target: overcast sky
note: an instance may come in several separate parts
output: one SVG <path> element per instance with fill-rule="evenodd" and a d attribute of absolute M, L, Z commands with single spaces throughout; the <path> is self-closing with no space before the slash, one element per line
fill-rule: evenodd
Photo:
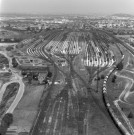
<path fill-rule="evenodd" d="M 31 13 L 56 14 L 87 14 L 94 13 L 105 14 L 122 13 L 126 13 L 133 14 L 134 16 L 134 0 L 1 0 L 1 8 L 0 6 L 1 12 L 12 13 Z"/>

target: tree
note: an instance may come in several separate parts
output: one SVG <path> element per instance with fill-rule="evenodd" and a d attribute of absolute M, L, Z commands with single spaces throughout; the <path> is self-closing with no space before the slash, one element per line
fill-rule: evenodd
<path fill-rule="evenodd" d="M 2 120 L 3 121 L 7 124 L 8 128 L 10 125 L 11 123 L 12 125 L 13 119 L 13 114 L 9 113 L 5 114 L 5 115 Z"/>
<path fill-rule="evenodd" d="M 30 31 L 31 30 L 29 25 L 27 28 L 27 31 Z"/>
<path fill-rule="evenodd" d="M 131 111 L 128 115 L 128 118 L 133 118 L 133 113 Z"/>
<path fill-rule="evenodd" d="M 117 67 L 116 65 L 117 70 L 122 70 L 123 68 L 123 63 L 121 62 L 117 64 Z"/>
<path fill-rule="evenodd" d="M 99 81 L 101 79 L 98 75 L 97 80 Z"/>
<path fill-rule="evenodd" d="M 27 74 L 28 83 L 31 84 L 33 79 L 33 73 L 28 73 L 30 74 Z"/>
<path fill-rule="evenodd" d="M 13 114 L 9 113 L 5 114 L 5 115 L 2 119 L 0 127 L 0 133 L 1 135 L 5 135 L 7 130 L 12 123 L 13 121 Z"/>
<path fill-rule="evenodd" d="M 102 79 L 106 78 L 105 77 L 102 73 L 101 78 Z"/>
<path fill-rule="evenodd" d="M 50 29 L 51 28 L 46 28 L 46 31 L 49 31 Z"/>
<path fill-rule="evenodd" d="M 50 78 L 52 77 L 52 74 L 49 70 L 47 77 Z"/>
<path fill-rule="evenodd" d="M 18 65 L 18 61 L 17 63 L 16 58 L 12 58 L 12 64 L 15 69 Z"/>
<path fill-rule="evenodd" d="M 112 79 L 112 81 L 114 84 L 117 77 L 115 74 Z"/>
<path fill-rule="evenodd" d="M 27 72 L 26 72 L 22 70 L 21 73 L 21 75 L 25 76 L 26 74 L 27 76 Z"/>

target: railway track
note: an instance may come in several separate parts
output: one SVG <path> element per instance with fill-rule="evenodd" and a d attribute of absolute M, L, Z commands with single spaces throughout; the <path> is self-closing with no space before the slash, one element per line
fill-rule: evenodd
<path fill-rule="evenodd" d="M 92 99 L 93 102 L 96 107 L 102 114 L 102 115 L 106 113 L 107 117 L 108 118 L 104 118 L 108 120 L 110 119 L 105 109 L 101 106 L 92 93 L 90 87 L 83 79 L 73 68 L 72 62 L 70 60 L 71 55 L 75 56 L 79 55 L 78 49 L 79 45 L 79 38 L 84 39 L 84 44 L 82 43 L 81 45 L 86 45 L 88 46 L 84 48 L 88 51 L 89 55 L 87 59 L 91 58 L 93 62 L 94 61 L 96 56 L 97 58 L 96 52 L 98 53 L 97 47 L 100 51 L 101 49 L 101 54 L 104 54 L 104 58 L 102 58 L 102 62 L 100 67 L 110 67 L 114 63 L 107 62 L 107 66 L 103 64 L 103 59 L 106 60 L 106 57 L 110 57 L 111 55 L 106 56 L 104 51 L 108 51 L 108 49 L 106 45 L 106 41 L 102 44 L 98 45 L 100 40 L 101 41 L 103 40 L 103 38 L 99 38 L 96 34 L 93 35 L 97 37 L 92 39 L 84 37 L 84 33 L 80 33 L 80 31 L 77 35 L 75 32 L 70 32 L 72 33 L 62 31 L 60 34 L 60 32 L 56 32 L 51 35 L 51 32 L 48 36 L 46 40 L 44 37 L 44 41 L 42 41 L 39 45 L 38 42 L 32 44 L 27 50 L 28 55 L 39 57 L 43 59 L 48 59 L 49 62 L 53 65 L 56 70 L 60 69 L 53 59 L 53 56 L 59 52 L 62 54 L 62 58 L 67 60 L 70 69 L 69 78 L 68 77 L 66 73 L 62 70 L 63 73 L 66 77 L 67 85 L 67 87 L 69 83 L 69 87 L 63 89 L 61 93 L 59 93 L 57 97 L 54 99 L 51 98 L 51 92 L 53 88 L 54 90 L 54 85 L 53 85 L 55 80 L 53 79 L 51 86 L 47 89 L 48 93 L 47 96 L 43 99 L 43 103 L 40 107 L 37 117 L 31 129 L 30 134 L 31 135 L 52 135 L 60 135 L 64 132 L 68 130 L 74 134 L 85 135 L 87 135 L 88 131 L 87 130 L 88 122 L 85 122 L 85 127 L 81 126 L 83 124 L 85 117 L 88 117 L 88 114 L 86 113 L 83 114 L 82 121 L 79 121 L 76 116 L 80 113 L 80 107 L 79 103 L 80 99 L 78 96 L 71 98 L 69 98 L 69 93 L 70 89 L 74 89 L 72 87 L 72 81 L 69 81 L 73 75 L 77 76 L 88 90 L 88 98 Z M 72 116 L 71 115 L 73 116 L 72 121 L 72 125 L 73 129 L 70 129 L 69 125 L 69 121 L 68 117 Z M 116 132 L 119 134 L 117 130 L 114 126 L 115 133 Z M 89 111 L 86 107 L 85 111 L 89 113 Z M 94 67 L 95 63 L 94 65 L 93 63 L 89 66 Z M 56 74 L 55 73 L 54 78 L 56 78 Z M 60 45 L 60 48 L 57 46 Z M 104 68 L 103 68 L 104 71 L 106 69 Z M 64 35 L 65 33 L 65 37 L 64 39 Z M 57 50 L 55 49 L 59 49 L 59 51 Z M 89 104 L 91 103 L 87 103 L 85 104 Z M 51 52 L 53 55 L 50 54 Z M 69 114 L 70 116 L 66 115 Z M 92 42 L 89 41 L 92 40 Z M 80 37 L 82 36 L 83 38 Z M 34 49 L 35 51 L 32 50 Z M 75 114 L 73 113 L 76 112 Z"/>

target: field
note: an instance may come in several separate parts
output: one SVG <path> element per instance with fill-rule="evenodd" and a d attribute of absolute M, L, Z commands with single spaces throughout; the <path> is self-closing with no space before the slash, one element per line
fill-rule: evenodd
<path fill-rule="evenodd" d="M 22 99 L 21 100 L 18 105 L 13 114 L 14 115 L 14 119 L 13 123 L 10 128 L 9 130 L 13 128 L 11 127 L 16 127 L 18 132 L 29 132 L 29 131 L 36 116 L 38 108 L 38 106 L 42 93 L 44 89 L 44 86 L 34 86 L 26 84 L 25 92 Z"/>

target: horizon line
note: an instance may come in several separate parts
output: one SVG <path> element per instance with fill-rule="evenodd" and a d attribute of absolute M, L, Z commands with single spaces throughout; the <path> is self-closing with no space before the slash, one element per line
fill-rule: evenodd
<path fill-rule="evenodd" d="M 94 12 L 90 13 L 35 13 L 21 12 L 16 13 L 18 12 L 14 13 L 16 12 L 0 12 L 0 15 L 8 14 L 6 15 L 10 14 L 9 15 L 17 14 L 15 15 L 80 15 L 84 16 L 93 15 L 99 15 L 97 16 L 102 15 L 108 15 L 119 14 L 123 14 L 134 15 L 134 13 L 122 13 L 120 12 L 116 13 L 118 12 L 114 13 L 92 13 Z"/>

